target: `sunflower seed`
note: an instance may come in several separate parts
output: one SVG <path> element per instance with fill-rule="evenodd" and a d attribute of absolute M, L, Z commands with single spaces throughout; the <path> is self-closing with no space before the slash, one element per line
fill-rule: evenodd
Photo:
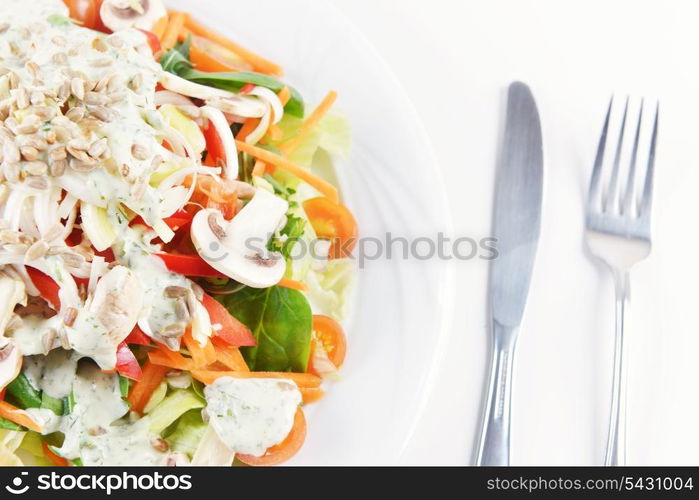
<path fill-rule="evenodd" d="M 99 120 L 104 122 L 108 122 L 112 121 L 115 117 L 116 112 L 104 106 L 90 106 L 89 110 L 92 116 Z"/>
<path fill-rule="evenodd" d="M 85 258 L 83 256 L 76 253 L 72 251 L 65 251 L 59 255 L 66 266 L 74 268 L 79 268 L 85 262 Z"/>
<path fill-rule="evenodd" d="M 56 35 L 58 36 L 54 36 L 51 40 L 55 45 L 60 46 L 62 47 L 66 45 L 66 40 L 64 37 L 60 36 Z"/>
<path fill-rule="evenodd" d="M 106 95 L 96 92 L 86 92 L 84 99 L 85 103 L 92 105 L 98 105 L 102 106 L 109 103 L 109 99 Z"/>
<path fill-rule="evenodd" d="M 99 52 L 106 52 L 108 49 L 108 47 L 104 40 L 100 37 L 96 37 L 92 42 L 92 48 L 98 51 Z"/>
<path fill-rule="evenodd" d="M 63 323 L 67 326 L 72 327 L 74 323 L 78 313 L 77 309 L 76 309 L 72 307 L 68 307 L 65 311 L 63 318 Z"/>
<path fill-rule="evenodd" d="M 169 447 L 169 445 L 167 441 L 162 438 L 158 437 L 156 437 L 151 440 L 151 446 L 156 450 L 160 452 L 164 452 L 168 451 Z"/>
<path fill-rule="evenodd" d="M 159 333 L 161 337 L 167 338 L 178 337 L 184 335 L 185 331 L 185 326 L 181 323 L 173 323 L 163 328 Z"/>
<path fill-rule="evenodd" d="M 57 93 L 57 97 L 63 102 L 69 98 L 71 93 L 71 81 L 69 80 L 65 80 L 60 86 Z"/>
<path fill-rule="evenodd" d="M 46 230 L 42 237 L 45 241 L 50 242 L 55 240 L 61 237 L 65 229 L 63 225 L 59 223 L 55 223 L 55 224 L 51 226 L 48 230 Z"/>
<path fill-rule="evenodd" d="M 188 289 L 184 287 L 171 285 L 172 286 L 167 286 L 164 290 L 164 296 L 168 298 L 174 298 L 185 297 L 189 291 Z"/>
<path fill-rule="evenodd" d="M 84 172 L 82 173 L 90 172 L 94 170 L 99 166 L 95 163 L 90 159 L 89 161 L 84 161 L 81 159 L 75 158 L 71 158 L 69 162 L 70 168 L 78 172 Z M 81 153 L 87 158 L 89 158 L 85 152 Z"/>
<path fill-rule="evenodd" d="M 58 177 L 64 174 L 68 164 L 67 160 L 63 159 L 61 160 L 57 160 L 52 162 L 50 166 L 50 174 L 55 177 Z"/>
<path fill-rule="evenodd" d="M 108 148 L 108 143 L 106 138 L 102 138 L 92 143 L 88 150 L 88 154 L 94 158 L 99 158 L 107 152 Z"/>
<path fill-rule="evenodd" d="M 115 35 L 114 35 L 107 37 L 106 42 L 112 46 L 112 47 L 117 48 L 123 47 L 124 43 L 123 39 Z"/>
<path fill-rule="evenodd" d="M 57 331 L 53 328 L 49 328 L 43 333 L 42 337 L 42 341 L 43 355 L 47 355 L 53 347 L 55 341 L 57 336 Z"/>
<path fill-rule="evenodd" d="M 5 23 L 0 24 L 0 34 L 2 34 L 6 32 L 10 27 L 10 24 L 5 22 Z"/>
<path fill-rule="evenodd" d="M 24 171 L 28 174 L 34 176 L 42 176 L 48 174 L 48 165 L 42 161 L 37 160 L 35 161 L 30 161 L 24 164 Z"/>
<path fill-rule="evenodd" d="M 43 240 L 39 240 L 30 246 L 25 255 L 25 262 L 31 262 L 41 258 L 45 256 L 49 248 L 48 244 Z"/>
<path fill-rule="evenodd" d="M 32 61 L 28 61 L 25 66 L 25 69 L 29 72 L 31 76 L 36 78 L 38 76 L 40 69 L 38 65 L 34 62 Z"/>
<path fill-rule="evenodd" d="M 9 163 L 16 163 L 20 161 L 20 151 L 16 144 L 11 140 L 5 140 L 3 144 L 3 154 L 4 162 Z"/>
<path fill-rule="evenodd" d="M 41 91 L 35 90 L 30 95 L 30 101 L 32 105 L 37 106 L 41 105 L 43 104 L 45 100 L 45 96 Z"/>
<path fill-rule="evenodd" d="M 141 88 L 143 84 L 143 77 L 141 73 L 138 73 L 137 75 L 132 78 L 128 85 L 133 91 L 138 92 Z"/>
<path fill-rule="evenodd" d="M 23 87 L 19 87 L 15 93 L 15 101 L 18 109 L 22 110 L 27 108 L 30 104 L 29 97 L 27 90 Z"/>
<path fill-rule="evenodd" d="M 67 152 L 65 146 L 59 146 L 50 150 L 48 155 L 50 160 L 53 161 L 65 160 L 67 157 Z"/>
<path fill-rule="evenodd" d="M 86 111 L 84 107 L 72 107 L 66 112 L 65 116 L 70 120 L 74 122 L 78 122 L 85 117 Z"/>
<path fill-rule="evenodd" d="M 39 190 L 44 190 L 48 188 L 49 184 L 47 178 L 42 176 L 30 175 L 25 179 L 25 183 L 30 187 Z"/>
<path fill-rule="evenodd" d="M 85 96 L 85 84 L 83 79 L 75 77 L 71 80 L 70 85 L 71 91 L 74 96 L 80 100 L 83 100 Z"/>
<path fill-rule="evenodd" d="M 20 149 L 20 153 L 22 158 L 27 161 L 33 161 L 37 159 L 40 152 L 35 148 L 31 146 L 21 146 Z"/>
<path fill-rule="evenodd" d="M 146 160 L 149 155 L 149 151 L 145 146 L 138 144 L 133 144 L 131 148 L 131 152 L 132 156 L 138 160 Z"/>

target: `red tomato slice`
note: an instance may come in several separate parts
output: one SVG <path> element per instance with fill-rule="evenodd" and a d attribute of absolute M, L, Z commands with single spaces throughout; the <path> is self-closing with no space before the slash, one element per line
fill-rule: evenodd
<path fill-rule="evenodd" d="M 204 294 L 202 304 L 206 309 L 209 314 L 212 325 L 221 325 L 220 329 L 214 330 L 214 335 L 211 340 L 216 344 L 221 343 L 237 347 L 246 346 L 253 346 L 257 345 L 257 341 L 248 327 L 231 315 L 224 306 L 207 294 Z"/>
<path fill-rule="evenodd" d="M 100 16 L 100 9 L 103 0 L 64 0 L 64 3 L 69 7 L 69 14 L 71 18 L 81 23 L 84 27 L 105 32 L 110 32 L 104 25 Z"/>
<path fill-rule="evenodd" d="M 185 276 L 202 277 L 227 277 L 212 267 L 198 255 L 159 253 L 158 255 L 164 262 L 167 268 L 171 271 Z"/>
<path fill-rule="evenodd" d="M 154 55 L 159 54 L 162 50 L 162 46 L 159 38 L 155 34 L 150 31 L 138 28 L 138 30 L 142 32 L 146 37 L 151 50 Z"/>
<path fill-rule="evenodd" d="M 48 302 L 56 311 L 60 310 L 59 286 L 51 277 L 36 269 L 31 267 L 27 267 L 27 271 L 31 280 L 40 293 L 40 296 Z"/>
<path fill-rule="evenodd" d="M 125 342 L 121 342 L 117 349 L 117 356 L 116 371 L 126 377 L 135 380 L 139 380 L 142 376 L 142 371 L 138 362 L 133 353 Z"/>
<path fill-rule="evenodd" d="M 142 331 L 137 325 L 127 337 L 124 342 L 128 345 L 150 345 L 151 341 L 150 337 L 149 337 L 144 333 Z"/>
<path fill-rule="evenodd" d="M 225 151 L 221 140 L 213 124 L 209 121 L 204 129 L 202 129 L 206 142 L 207 155 L 204 164 L 208 166 L 219 166 L 219 160 L 225 161 Z"/>

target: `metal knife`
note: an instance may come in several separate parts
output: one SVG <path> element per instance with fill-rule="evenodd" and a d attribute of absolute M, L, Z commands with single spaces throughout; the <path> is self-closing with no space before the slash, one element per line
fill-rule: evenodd
<path fill-rule="evenodd" d="M 484 419 L 477 456 L 477 465 L 510 465 L 510 419 L 513 366 L 517 338 L 528 294 L 540 231 L 543 179 L 543 155 L 541 125 L 535 101 L 529 87 L 520 82 L 514 82 L 509 86 L 504 137 L 496 178 L 493 229 L 498 255 L 491 263 L 489 285 L 492 339 L 492 356 Z"/>

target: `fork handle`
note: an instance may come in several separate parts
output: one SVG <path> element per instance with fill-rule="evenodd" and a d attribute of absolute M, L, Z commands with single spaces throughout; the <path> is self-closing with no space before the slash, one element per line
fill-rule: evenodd
<path fill-rule="evenodd" d="M 510 423 L 511 403 L 512 373 L 517 334 L 517 328 L 504 326 L 493 320 L 492 333 L 493 343 L 491 364 L 484 420 L 479 442 L 476 465 L 485 466 L 509 465 L 510 459 Z"/>
<path fill-rule="evenodd" d="M 628 342 L 625 335 L 625 311 L 629 302 L 629 272 L 625 270 L 614 270 L 616 298 L 615 315 L 616 323 L 612 395 L 609 432 L 605 460 L 605 466 L 626 466 L 626 421 L 627 399 L 627 357 Z"/>

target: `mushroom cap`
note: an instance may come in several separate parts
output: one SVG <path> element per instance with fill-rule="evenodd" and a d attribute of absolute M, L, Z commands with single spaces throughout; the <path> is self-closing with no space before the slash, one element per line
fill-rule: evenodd
<path fill-rule="evenodd" d="M 23 357 L 18 347 L 13 339 L 5 337 L 0 337 L 0 390 L 3 389 L 18 376 L 21 369 Z"/>
<path fill-rule="evenodd" d="M 288 202 L 262 189 L 258 189 L 250 202 L 229 222 L 225 221 L 220 211 L 213 209 L 205 209 L 198 212 L 192 221 L 191 230 L 192 241 L 200 256 L 215 269 L 227 276 L 250 287 L 263 288 L 275 285 L 283 276 L 286 269 L 286 263 L 281 254 L 266 250 L 267 243 L 282 221 L 288 208 Z"/>
<path fill-rule="evenodd" d="M 162 0 L 139 0 L 143 11 L 142 13 L 132 7 L 131 2 L 124 0 L 105 0 L 100 9 L 100 16 L 104 25 L 112 31 L 117 31 L 130 28 L 138 28 L 150 31 L 158 19 L 167 15 L 167 11 Z"/>

